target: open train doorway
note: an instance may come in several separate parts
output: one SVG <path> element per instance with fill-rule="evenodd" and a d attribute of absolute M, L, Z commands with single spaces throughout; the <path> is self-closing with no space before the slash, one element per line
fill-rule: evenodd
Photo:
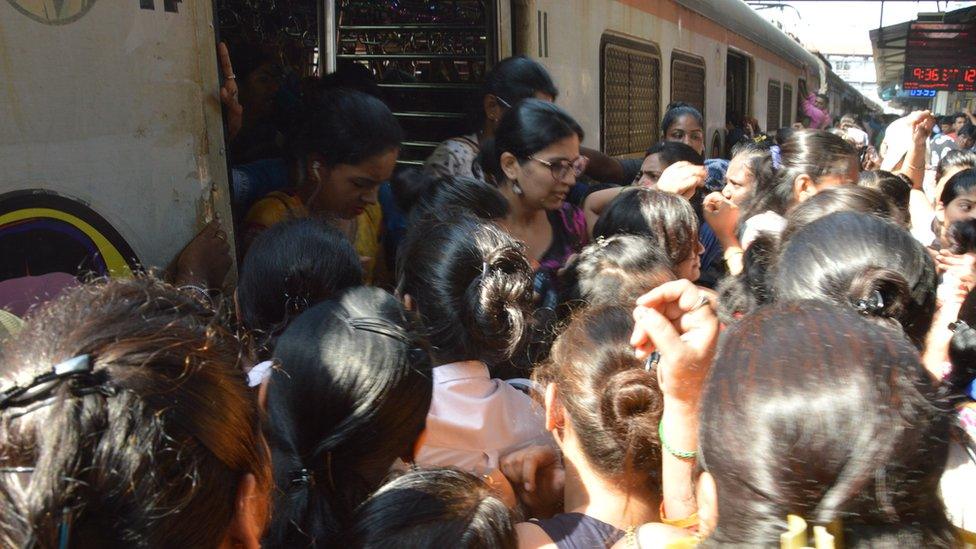
<path fill-rule="evenodd" d="M 750 67 L 750 58 L 729 49 L 727 54 L 726 87 L 726 118 L 734 124 L 741 124 L 744 117 L 750 116 L 749 101 Z"/>

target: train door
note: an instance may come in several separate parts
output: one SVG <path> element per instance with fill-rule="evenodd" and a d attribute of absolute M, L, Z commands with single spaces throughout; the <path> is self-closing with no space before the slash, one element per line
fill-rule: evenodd
<path fill-rule="evenodd" d="M 142 267 L 164 267 L 215 213 L 229 221 L 230 215 L 218 82 L 212 3 L 208 0 L 186 2 L 168 0 L 56 2 L 11 0 L 0 3 L 0 147 L 0 308 L 17 313 L 86 276 L 125 276 Z M 223 227 L 232 236 L 230 225 Z"/>
<path fill-rule="evenodd" d="M 726 117 L 734 119 L 738 116 L 736 123 L 741 122 L 741 118 L 751 114 L 751 109 L 749 104 L 751 63 L 749 57 L 730 50 L 727 53 L 726 76 Z"/>
<path fill-rule="evenodd" d="M 422 164 L 441 140 L 469 132 L 469 112 L 477 102 L 484 75 L 498 58 L 499 21 L 499 0 L 474 0 L 431 2 L 407 2 L 367 0 L 328 0 L 334 3 L 333 21 L 327 22 L 335 32 L 335 50 L 326 54 L 334 55 L 338 71 L 353 63 L 368 68 L 378 82 L 384 98 L 402 125 L 406 136 L 399 160 L 406 164 Z M 508 12 L 507 3 L 502 11 Z"/>

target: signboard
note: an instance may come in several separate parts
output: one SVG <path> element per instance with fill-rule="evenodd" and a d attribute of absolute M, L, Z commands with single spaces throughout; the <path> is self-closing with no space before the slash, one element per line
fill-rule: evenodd
<path fill-rule="evenodd" d="M 52 274 L 124 276 L 142 267 L 164 267 L 215 213 L 230 221 L 212 7 L 209 0 L 0 0 L 0 157 L 0 252 L 4 253 L 0 284 Z"/>
<path fill-rule="evenodd" d="M 976 23 L 956 23 L 924 22 L 914 21 L 910 26 L 906 43 L 906 58 L 903 89 L 910 90 L 976 91 Z"/>
<path fill-rule="evenodd" d="M 932 98 L 937 96 L 937 90 L 921 89 L 913 89 L 908 91 L 908 95 L 911 97 L 915 97 Z"/>

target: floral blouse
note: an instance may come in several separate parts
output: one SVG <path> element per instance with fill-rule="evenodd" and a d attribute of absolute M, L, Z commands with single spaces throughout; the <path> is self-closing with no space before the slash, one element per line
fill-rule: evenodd
<path fill-rule="evenodd" d="M 451 138 L 440 143 L 424 164 L 423 170 L 425 174 L 442 177 L 469 177 L 485 182 L 484 174 L 478 159 L 480 152 L 480 147 L 477 134 L 470 134 L 463 136 Z"/>

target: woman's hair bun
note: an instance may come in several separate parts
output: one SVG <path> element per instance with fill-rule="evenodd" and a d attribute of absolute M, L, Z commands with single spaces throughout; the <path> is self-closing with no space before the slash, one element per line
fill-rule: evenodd
<path fill-rule="evenodd" d="M 632 465 L 642 470 L 646 470 L 645 464 L 660 460 L 660 444 L 656 430 L 663 411 L 663 397 L 654 374 L 641 368 L 631 368 L 616 372 L 608 379 L 600 400 L 600 417 L 604 429 L 614 434 L 621 448 L 632 448 L 632 455 L 627 457 Z M 632 361 L 633 357 L 625 357 Z"/>
<path fill-rule="evenodd" d="M 494 351 L 495 358 L 507 359 L 520 347 L 529 324 L 532 293 L 531 267 L 520 244 L 513 241 L 494 248 L 485 258 L 481 275 L 472 279 L 463 306 L 463 316 L 479 328 L 471 333 L 484 339 L 477 342 L 481 348 Z"/>

